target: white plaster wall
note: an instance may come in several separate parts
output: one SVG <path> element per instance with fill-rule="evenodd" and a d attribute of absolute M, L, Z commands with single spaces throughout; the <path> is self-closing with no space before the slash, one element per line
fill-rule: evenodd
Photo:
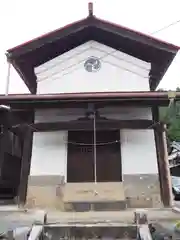
<path fill-rule="evenodd" d="M 37 94 L 60 93 L 92 92 L 103 92 L 126 91 L 149 91 L 149 72 L 151 67 L 150 63 L 145 62 L 119 51 L 94 41 L 90 41 L 77 47 L 35 68 L 35 73 L 37 77 Z M 97 72 L 89 73 L 84 68 L 84 63 L 90 56 L 95 56 L 101 60 L 101 69 Z"/>
<path fill-rule="evenodd" d="M 30 175 L 61 175 L 65 176 L 65 182 L 67 175 L 67 137 L 68 131 L 58 131 L 56 132 L 35 132 L 34 134 L 32 156 L 31 164 L 31 168 Z M 124 129 L 120 131 L 121 141 L 122 167 L 123 174 L 127 174 L 152 173 L 157 173 L 157 161 L 155 145 L 154 134 L 153 130 L 149 129 L 145 130 L 138 130 Z M 111 108 L 101 109 L 100 111 L 102 115 L 113 119 L 152 119 L 152 114 L 150 108 L 139 108 L 132 107 L 128 108 L 119 108 L 109 109 Z M 35 118 L 35 122 L 61 121 L 77 119 L 80 116 L 84 116 L 84 109 L 69 109 L 65 111 L 61 110 L 40 110 L 36 111 Z M 66 112 L 67 116 L 63 116 Z"/>
<path fill-rule="evenodd" d="M 153 129 L 137 130 L 128 129 L 124 129 L 120 131 L 121 137 L 121 146 L 122 166 L 122 170 L 123 174 L 157 174 L 158 172 L 157 160 L 155 144 L 154 133 Z"/>
<path fill-rule="evenodd" d="M 122 174 L 157 174 L 158 172 L 156 152 L 155 145 L 154 134 L 152 129 L 144 130 L 140 130 L 124 129 L 120 131 L 121 141 L 121 146 L 122 168 Z M 60 175 L 64 176 L 66 182 L 67 176 L 67 131 L 59 131 L 57 132 L 48 132 L 34 133 L 33 146 L 30 175 Z"/>
<path fill-rule="evenodd" d="M 67 132 L 65 131 L 58 131 L 56 132 L 34 132 L 33 141 L 33 147 L 32 151 L 31 164 L 30 175 L 60 175 L 65 176 L 65 180 L 66 180 L 66 176 L 67 154 Z"/>

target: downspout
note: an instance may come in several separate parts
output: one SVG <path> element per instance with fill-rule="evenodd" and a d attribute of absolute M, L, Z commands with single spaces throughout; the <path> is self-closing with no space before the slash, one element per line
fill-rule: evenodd
<path fill-rule="evenodd" d="M 5 95 L 8 95 L 9 91 L 10 81 L 11 65 L 10 61 L 7 61 L 8 65 L 7 75 L 6 80 L 5 91 Z"/>

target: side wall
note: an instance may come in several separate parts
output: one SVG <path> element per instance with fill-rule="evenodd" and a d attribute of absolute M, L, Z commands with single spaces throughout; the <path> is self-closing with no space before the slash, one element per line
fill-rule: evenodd
<path fill-rule="evenodd" d="M 121 129 L 121 150 L 123 173 L 123 178 L 125 193 L 127 200 L 128 206 L 133 208 L 142 207 L 160 207 L 161 205 L 160 187 L 157 160 L 156 150 L 155 146 L 154 131 L 151 129 L 139 130 L 125 129 Z"/>
<path fill-rule="evenodd" d="M 103 92 L 126 91 L 149 91 L 149 72 L 151 67 L 150 63 L 145 62 L 126 54 L 94 41 L 90 41 L 77 47 L 72 50 L 61 55 L 35 68 L 35 73 L 37 77 L 37 94 L 60 93 L 94 92 Z M 98 58 L 102 64 L 98 71 L 90 72 L 86 71 L 84 67 L 86 60 L 92 56 Z"/>
<path fill-rule="evenodd" d="M 67 153 L 67 131 L 58 131 L 54 132 L 34 132 L 33 143 L 32 155 L 31 164 L 30 175 L 34 176 L 41 175 L 50 175 L 54 176 L 59 175 L 64 176 L 66 181 L 66 175 Z"/>
<path fill-rule="evenodd" d="M 28 188 L 28 202 L 29 206 L 54 207 L 61 209 L 64 207 L 63 200 L 63 187 L 66 182 L 67 172 L 67 131 L 58 131 L 56 132 L 38 132 L 34 133 L 32 158 L 31 161 L 31 167 Z M 158 180 L 157 160 L 153 130 L 136 130 L 124 129 L 120 131 L 121 139 L 122 171 L 125 190 L 125 194 L 128 199 L 128 206 L 134 207 L 131 202 L 137 202 L 137 199 L 141 198 L 141 203 L 136 203 L 144 206 L 147 205 L 152 206 L 152 200 L 147 200 L 151 194 L 160 200 Z M 101 116 L 102 115 L 112 119 L 152 119 L 151 108 L 132 108 L 128 108 L 100 109 Z M 35 117 L 35 122 L 56 121 L 63 121 L 76 119 L 84 114 L 84 109 L 78 109 L 76 110 L 70 109 L 65 111 L 61 110 L 41 111 L 37 111 Z M 158 203 L 153 202 L 153 206 Z"/>
<path fill-rule="evenodd" d="M 63 209 L 62 197 L 61 193 L 63 185 L 66 180 L 67 152 L 67 131 L 58 131 L 56 132 L 34 132 L 32 153 L 31 162 L 30 174 L 28 184 L 28 190 L 27 205 L 30 207 L 34 206 L 48 208 L 46 207 L 54 208 L 54 207 L 58 208 Z"/>

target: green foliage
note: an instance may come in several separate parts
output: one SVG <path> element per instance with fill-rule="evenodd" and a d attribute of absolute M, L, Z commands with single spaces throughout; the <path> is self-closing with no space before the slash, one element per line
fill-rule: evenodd
<path fill-rule="evenodd" d="M 180 141 L 180 102 L 176 102 L 174 105 L 173 103 L 171 107 L 161 107 L 160 110 L 160 120 L 166 122 L 168 127 L 168 138 L 172 141 Z M 180 88 L 177 88 L 176 91 L 180 91 Z M 159 91 L 163 91 L 163 89 L 159 89 Z"/>

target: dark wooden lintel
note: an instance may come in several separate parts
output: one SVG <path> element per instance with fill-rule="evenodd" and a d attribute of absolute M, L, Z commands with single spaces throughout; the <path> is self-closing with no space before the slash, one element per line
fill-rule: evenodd
<path fill-rule="evenodd" d="M 11 112 L 1 112 L 0 125 L 0 129 L 5 133 L 9 131 L 20 137 L 22 137 L 22 128 L 18 128 L 17 126 L 25 124 L 32 123 L 29 120 L 29 116 L 35 114 L 31 111 L 15 112 L 11 111 L 13 112 L 9 111 Z"/>
<path fill-rule="evenodd" d="M 93 120 L 82 121 L 78 120 L 80 121 L 60 122 L 52 122 L 36 123 L 31 126 L 32 131 L 42 132 L 40 131 L 48 131 L 67 130 L 92 130 L 94 127 Z M 140 120 L 97 120 L 96 123 L 96 128 L 97 130 L 112 129 L 120 129 L 124 128 L 131 129 L 149 129 L 153 128 L 154 125 L 152 120 L 144 120 L 138 119 Z"/>

